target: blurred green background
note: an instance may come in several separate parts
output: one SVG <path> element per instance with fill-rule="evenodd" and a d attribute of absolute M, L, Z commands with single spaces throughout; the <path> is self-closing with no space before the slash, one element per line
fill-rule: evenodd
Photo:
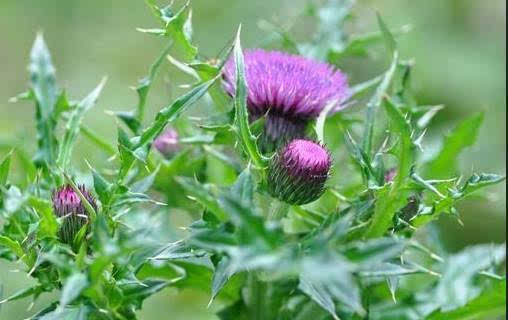
<path fill-rule="evenodd" d="M 148 67 L 165 45 L 164 39 L 136 32 L 135 27 L 156 27 L 156 22 L 142 0 L 48 0 L 40 1 L 18 0 L 0 0 L 0 158 L 10 151 L 2 146 L 13 140 L 20 140 L 29 150 L 34 148 L 34 106 L 24 102 L 12 105 L 7 99 L 25 90 L 28 82 L 27 65 L 29 52 L 36 33 L 42 31 L 52 53 L 60 85 L 67 89 L 71 98 L 80 99 L 106 74 L 109 80 L 98 104 L 86 117 L 86 124 L 113 142 L 116 138 L 115 118 L 106 114 L 105 110 L 127 110 L 136 104 L 136 93 L 128 88 L 136 83 L 137 79 L 145 75 Z M 354 10 L 357 18 L 352 27 L 356 31 L 375 30 L 375 10 L 379 11 L 390 26 L 413 25 L 413 32 L 398 39 L 405 57 L 415 57 L 414 87 L 421 104 L 445 104 L 446 108 L 436 117 L 432 131 L 428 133 L 427 142 L 437 141 L 460 120 L 476 111 L 486 111 L 486 119 L 477 145 L 461 155 L 465 175 L 473 170 L 506 174 L 506 2 L 502 0 L 477 1 L 473 0 L 435 0 L 419 1 L 397 0 L 359 0 Z M 194 39 L 204 57 L 212 57 L 223 48 L 240 22 L 244 25 L 243 43 L 245 47 L 255 47 L 267 34 L 258 27 L 261 19 L 284 25 L 288 24 L 305 9 L 307 0 L 254 0 L 193 0 Z M 504 185 L 489 190 L 486 198 L 463 202 L 459 208 L 464 224 L 463 228 L 451 219 L 441 219 L 440 226 L 449 250 L 457 250 L 470 243 L 485 242 L 502 242 L 506 240 L 506 189 Z M 144 310 L 139 313 L 141 319 L 215 319 L 212 308 L 206 309 L 208 293 L 168 289 L 145 302 Z M 149 111 L 151 116 L 178 93 L 177 84 L 188 79 L 167 66 L 161 73 L 149 97 Z M 381 49 L 368 60 L 350 59 L 343 66 L 353 84 L 378 74 L 386 64 Z M 24 274 L 15 272 L 19 266 L 1 261 L 0 266 L 0 282 L 7 296 L 32 282 Z M 31 310 L 26 310 L 30 303 L 27 299 L 1 306 L 0 319 L 16 320 L 26 318 L 51 298 L 44 295 Z M 86 141 L 81 139 L 75 153 L 76 165 L 84 168 L 84 157 L 92 163 L 102 163 L 107 160 Z M 297 20 L 294 37 L 305 40 L 310 29 L 299 27 Z"/>

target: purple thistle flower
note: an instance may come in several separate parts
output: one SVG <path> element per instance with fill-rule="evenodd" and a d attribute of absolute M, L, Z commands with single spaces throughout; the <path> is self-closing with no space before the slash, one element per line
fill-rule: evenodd
<path fill-rule="evenodd" d="M 154 141 L 153 145 L 165 158 L 169 159 L 173 157 L 176 153 L 180 151 L 179 137 L 178 132 L 174 129 L 169 127 L 159 135 Z"/>
<path fill-rule="evenodd" d="M 268 170 L 268 190 L 271 195 L 287 203 L 299 205 L 308 203 L 316 200 L 323 194 L 331 166 L 331 157 L 328 151 L 321 145 L 310 140 L 296 139 L 289 143 L 274 156 Z"/>
<path fill-rule="evenodd" d="M 59 236 L 62 242 L 72 244 L 75 236 L 82 226 L 88 222 L 88 213 L 79 196 L 70 185 L 66 185 L 53 192 L 52 199 L 54 212 L 58 218 L 63 218 L 59 232 Z M 83 195 L 94 209 L 97 210 L 97 205 L 95 199 L 91 193 L 87 191 L 84 185 L 78 187 Z"/>
<path fill-rule="evenodd" d="M 267 114 L 263 143 L 273 143 L 275 147 L 280 146 L 297 137 L 303 137 L 306 126 L 309 120 L 317 117 L 327 104 L 333 100 L 337 100 L 337 105 L 332 112 L 338 111 L 344 108 L 343 104 L 349 93 L 346 76 L 342 72 L 327 64 L 309 59 L 304 57 L 276 51 L 266 51 L 259 49 L 245 51 L 245 60 L 246 80 L 248 88 L 248 96 L 247 101 L 251 122 Z M 236 88 L 236 73 L 234 57 L 226 63 L 223 74 L 223 86 L 229 95 L 234 96 Z"/>

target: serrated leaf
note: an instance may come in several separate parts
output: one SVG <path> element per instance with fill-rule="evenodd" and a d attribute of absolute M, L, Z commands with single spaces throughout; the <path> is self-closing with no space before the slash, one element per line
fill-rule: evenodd
<path fill-rule="evenodd" d="M 479 296 L 470 301 L 465 305 L 452 311 L 444 312 L 437 311 L 427 317 L 428 320 L 465 320 L 488 319 L 493 319 L 506 313 L 506 280 L 502 281 L 497 281 L 494 286 Z"/>
<path fill-rule="evenodd" d="M 111 190 L 112 188 L 112 184 L 110 183 L 101 175 L 95 170 L 92 169 L 92 173 L 94 185 L 94 189 L 97 194 L 99 197 L 99 199 L 103 205 L 109 203 Z"/>
<path fill-rule="evenodd" d="M 344 132 L 344 139 L 345 145 L 350 155 L 355 163 L 359 166 L 361 170 L 362 176 L 368 185 L 374 184 L 375 185 L 379 184 L 379 181 L 376 181 L 376 175 L 372 167 L 368 156 L 358 145 L 349 132 Z"/>
<path fill-rule="evenodd" d="M 154 171 L 147 176 L 140 180 L 132 184 L 130 188 L 132 192 L 137 193 L 144 193 L 148 191 L 152 186 L 159 171 L 160 167 L 159 165 Z"/>
<path fill-rule="evenodd" d="M 218 78 L 218 76 L 212 79 L 195 86 L 192 90 L 176 99 L 170 106 L 166 107 L 159 111 L 153 123 L 145 129 L 139 138 L 139 142 L 133 147 L 133 150 L 138 150 L 150 143 L 159 135 L 167 124 L 168 123 L 173 121 L 190 106 L 196 102 L 199 98 L 203 96 Z"/>
<path fill-rule="evenodd" d="M 192 43 L 192 11 L 189 9 L 190 1 L 188 1 L 175 13 L 171 5 L 161 8 L 157 7 L 154 0 L 146 1 L 155 15 L 160 19 L 164 26 L 164 29 L 138 29 L 139 31 L 160 35 L 171 36 L 175 43 L 179 48 L 186 61 L 191 61 L 196 57 L 198 50 Z"/>
<path fill-rule="evenodd" d="M 474 284 L 474 279 L 479 272 L 501 263 L 506 259 L 505 244 L 501 245 L 478 245 L 467 248 L 460 252 L 449 257 L 443 266 L 442 277 L 434 293 L 434 300 L 443 312 L 450 311 L 464 306 L 474 297 L 478 294 L 480 289 Z"/>
<path fill-rule="evenodd" d="M 307 295 L 313 300 L 320 306 L 328 312 L 337 320 L 339 319 L 336 313 L 335 304 L 331 296 L 322 285 L 317 285 L 313 284 L 309 281 L 303 277 L 300 277 L 300 280 L 298 288 Z"/>
<path fill-rule="evenodd" d="M 219 203 L 216 196 L 214 195 L 203 185 L 191 178 L 181 177 L 175 177 L 176 181 L 194 198 L 206 208 L 215 214 L 218 219 L 222 221 L 227 221 L 227 215 L 222 208 Z"/>
<path fill-rule="evenodd" d="M 138 103 L 135 116 L 137 123 L 141 124 L 144 118 L 145 108 L 148 93 L 151 87 L 153 81 L 162 63 L 172 47 L 172 43 L 169 43 L 152 65 L 150 66 L 148 75 L 138 81 L 138 84 L 135 89 L 138 94 Z M 138 126 L 134 126 L 130 129 L 133 129 L 133 132 L 137 132 Z"/>
<path fill-rule="evenodd" d="M 67 278 L 61 292 L 59 307 L 57 310 L 62 311 L 69 304 L 74 301 L 89 284 L 88 280 L 86 275 L 82 273 L 75 273 Z"/>
<path fill-rule="evenodd" d="M 41 317 L 37 320 L 87 320 L 90 309 L 88 306 L 80 305 L 78 306 L 74 306 L 66 308 L 63 310 L 56 310 L 45 314 Z"/>
<path fill-rule="evenodd" d="M 481 174 L 474 173 L 466 182 L 461 188 L 461 192 L 462 196 L 466 196 L 482 188 L 499 183 L 505 180 L 505 177 L 496 174 L 480 173 Z"/>
<path fill-rule="evenodd" d="M 79 133 L 82 120 L 86 112 L 90 110 L 95 104 L 106 82 L 106 78 L 103 78 L 99 85 L 82 100 L 77 105 L 72 111 L 65 128 L 64 136 L 61 144 L 57 160 L 58 165 L 65 170 L 69 162 L 74 144 L 78 134 Z"/>
<path fill-rule="evenodd" d="M 105 152 L 110 156 L 115 156 L 117 152 L 116 148 L 102 137 L 98 135 L 91 129 L 84 125 L 81 125 L 81 134 L 87 138 L 94 144 Z"/>
<path fill-rule="evenodd" d="M 235 265 L 230 263 L 230 257 L 224 256 L 219 262 L 214 272 L 212 280 L 211 297 L 210 302 L 212 302 L 220 291 L 231 277 L 237 272 Z"/>
<path fill-rule="evenodd" d="M 360 290 L 356 282 L 351 273 L 354 267 L 343 258 L 337 255 L 331 255 L 323 253 L 322 255 L 307 257 L 309 258 L 303 260 L 302 272 L 300 274 L 300 278 L 301 284 L 303 278 L 303 287 L 298 288 L 305 289 L 305 293 L 333 315 L 337 320 L 337 317 L 330 303 L 332 301 L 338 301 L 348 306 L 361 316 L 365 315 L 365 309 L 362 307 Z"/>
<path fill-rule="evenodd" d="M 234 53 L 236 73 L 236 90 L 234 99 L 235 111 L 235 124 L 237 127 L 239 138 L 245 152 L 246 152 L 250 159 L 257 168 L 261 169 L 266 166 L 267 160 L 260 152 L 257 145 L 257 141 L 256 137 L 252 135 L 248 119 L 247 102 L 247 85 L 245 75 L 245 69 L 244 58 L 240 40 L 241 26 L 237 33 L 233 51 Z"/>
<path fill-rule="evenodd" d="M 10 168 L 10 164 L 12 155 L 12 151 L 6 155 L 0 163 L 0 186 L 4 186 L 7 182 L 9 172 Z"/>
<path fill-rule="evenodd" d="M 57 220 L 53 212 L 52 204 L 48 201 L 38 198 L 32 196 L 28 199 L 28 203 L 30 204 L 40 217 L 39 229 L 38 230 L 38 236 L 41 238 L 48 237 L 55 238 L 59 227 Z"/>
<path fill-rule="evenodd" d="M 33 286 L 35 287 L 31 287 L 23 289 L 4 299 L 0 301 L 0 305 L 1 305 L 8 302 L 13 301 L 24 298 L 34 295 L 38 295 L 43 292 L 43 288 L 40 286 Z"/>
<path fill-rule="evenodd" d="M 57 100 L 57 91 L 55 74 L 55 70 L 52 64 L 49 51 L 44 41 L 42 34 L 38 34 L 31 51 L 29 68 L 31 81 L 31 88 L 34 94 L 36 105 L 36 123 L 38 148 L 35 160 L 38 165 L 52 165 L 56 159 L 57 149 L 57 142 L 54 132 L 56 124 L 53 113 L 55 109 L 55 104 Z"/>
<path fill-rule="evenodd" d="M 377 11 L 376 15 L 379 27 L 382 33 L 385 43 L 386 46 L 389 52 L 390 56 L 394 55 L 394 51 L 395 52 L 397 48 L 396 42 L 392 34 L 381 17 L 381 15 Z"/>
<path fill-rule="evenodd" d="M 364 236 L 368 238 L 372 238 L 381 236 L 390 228 L 395 213 L 404 206 L 407 201 L 406 194 L 402 189 L 406 179 L 409 177 L 413 163 L 413 152 L 414 146 L 411 137 L 411 130 L 410 125 L 397 107 L 390 101 L 390 100 L 385 99 L 383 104 L 390 119 L 390 122 L 399 139 L 399 145 L 397 154 L 398 164 L 397 173 L 392 184 L 387 185 L 379 190 L 376 202 L 374 214 L 367 230 Z"/>
<path fill-rule="evenodd" d="M 248 206 L 252 206 L 253 202 L 254 190 L 254 181 L 249 168 L 246 168 L 238 177 L 235 183 L 232 188 L 232 193 L 236 194 L 244 204 Z"/>
<path fill-rule="evenodd" d="M 362 148 L 365 153 L 370 156 L 372 145 L 373 136 L 374 130 L 374 125 L 377 111 L 381 105 L 383 97 L 389 89 L 391 83 L 399 62 L 399 54 L 396 49 L 393 54 L 391 65 L 388 69 L 384 74 L 381 82 L 378 86 L 375 92 L 367 104 L 366 114 L 366 118 L 363 137 Z"/>
<path fill-rule="evenodd" d="M 480 128 L 484 118 L 484 113 L 478 113 L 463 121 L 453 129 L 449 135 L 445 139 L 439 153 L 432 160 L 427 163 L 425 172 L 430 176 L 434 178 L 446 178 L 456 173 L 456 164 L 459 154 L 468 147 L 472 146 L 475 142 L 479 133 Z"/>

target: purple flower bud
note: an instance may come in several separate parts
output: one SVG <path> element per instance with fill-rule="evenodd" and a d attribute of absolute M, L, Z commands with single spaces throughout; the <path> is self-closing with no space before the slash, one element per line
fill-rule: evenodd
<path fill-rule="evenodd" d="M 332 113 L 340 110 L 345 107 L 343 103 L 349 94 L 346 76 L 342 72 L 327 64 L 298 56 L 276 51 L 267 51 L 256 49 L 245 51 L 245 66 L 248 91 L 247 103 L 251 121 L 266 115 L 265 130 L 261 140 L 262 147 L 268 151 L 272 151 L 295 138 L 303 137 L 305 129 L 310 120 L 317 117 L 327 104 L 333 100 L 337 100 L 337 104 Z M 234 96 L 236 88 L 236 71 L 233 57 L 226 64 L 223 75 L 223 86 L 230 96 Z"/>
<path fill-rule="evenodd" d="M 384 176 L 385 182 L 386 183 L 392 182 L 397 174 L 397 169 L 395 168 L 393 168 L 386 171 Z"/>
<path fill-rule="evenodd" d="M 324 147 L 317 143 L 310 140 L 298 139 L 292 141 L 283 148 L 275 155 L 270 164 L 268 172 L 268 190 L 271 195 L 287 203 L 299 205 L 309 203 L 316 200 L 323 194 L 331 166 L 331 157 L 328 151 Z"/>
<path fill-rule="evenodd" d="M 70 185 L 66 185 L 53 192 L 52 199 L 54 211 L 57 217 L 62 218 L 62 223 L 59 232 L 59 236 L 62 242 L 71 244 L 76 234 L 81 228 L 84 225 L 88 222 L 88 214 L 79 196 Z M 91 193 L 87 191 L 84 185 L 78 187 L 83 195 L 94 209 L 97 210 L 97 205 L 95 199 Z"/>
<path fill-rule="evenodd" d="M 155 140 L 153 144 L 156 149 L 166 158 L 169 159 L 173 157 L 180 150 L 179 137 L 178 132 L 174 129 L 169 127 L 159 135 Z"/>

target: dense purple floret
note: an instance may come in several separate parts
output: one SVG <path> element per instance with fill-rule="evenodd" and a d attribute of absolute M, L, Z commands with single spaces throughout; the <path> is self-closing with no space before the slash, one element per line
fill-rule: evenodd
<path fill-rule="evenodd" d="M 256 118 L 266 114 L 269 109 L 271 114 L 300 119 L 309 119 L 317 116 L 329 101 L 337 99 L 339 103 L 335 109 L 335 112 L 343 107 L 340 103 L 344 101 L 348 94 L 347 78 L 342 72 L 327 64 L 296 55 L 275 51 L 266 51 L 259 49 L 245 51 L 245 60 L 246 78 L 248 89 L 248 107 L 252 117 Z M 232 57 L 226 64 L 224 74 L 224 88 L 231 96 L 235 96 L 236 76 L 234 59 Z"/>
<path fill-rule="evenodd" d="M 306 176 L 310 179 L 317 176 L 327 176 L 329 170 L 331 166 L 331 159 L 327 150 L 319 144 L 309 140 L 301 139 L 297 139 L 288 144 L 283 150 L 282 155 L 282 160 L 286 167 L 291 170 L 289 172 L 292 176 L 300 177 Z"/>
<path fill-rule="evenodd" d="M 325 184 L 328 178 L 332 162 L 330 154 L 324 147 L 317 143 L 310 140 L 301 139 L 297 139 L 292 141 L 288 144 L 276 154 L 269 167 L 269 181 L 268 188 L 271 195 L 281 200 L 291 204 L 305 204 L 316 200 L 321 196 L 325 189 Z"/>
<path fill-rule="evenodd" d="M 180 149 L 178 132 L 174 128 L 169 127 L 158 136 L 155 140 L 153 144 L 156 149 L 163 155 L 167 158 L 170 158 L 176 154 Z"/>
<path fill-rule="evenodd" d="M 59 236 L 62 241 L 66 243 L 72 243 L 75 235 L 88 220 L 88 213 L 79 196 L 69 184 L 60 188 L 53 193 L 52 198 L 54 212 L 58 218 L 62 218 L 62 224 L 59 231 Z M 78 187 L 80 191 L 94 209 L 97 210 L 97 205 L 95 199 L 91 193 L 87 191 L 85 187 L 82 185 Z"/>

